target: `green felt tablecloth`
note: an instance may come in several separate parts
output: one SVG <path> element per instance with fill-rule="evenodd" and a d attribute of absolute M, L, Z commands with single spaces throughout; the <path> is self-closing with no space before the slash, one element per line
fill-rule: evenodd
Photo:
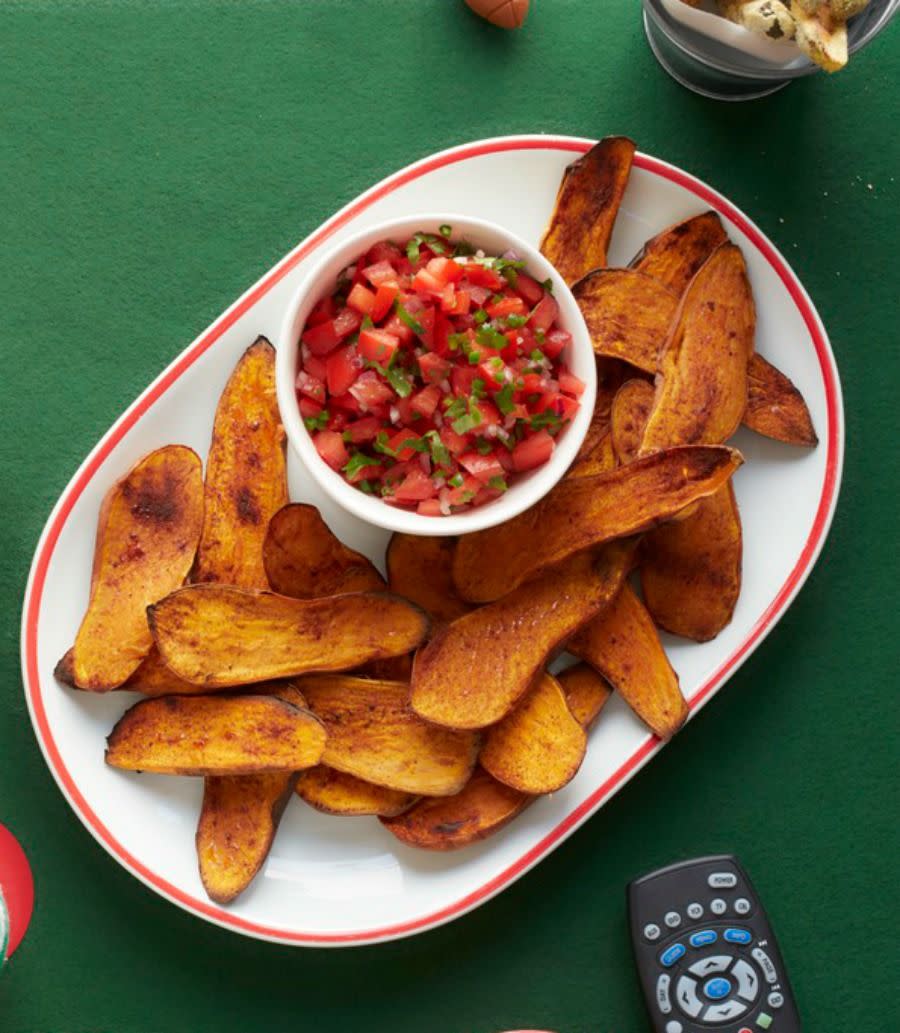
<path fill-rule="evenodd" d="M 626 936 L 623 889 L 627 879 L 657 864 L 705 851 L 734 850 L 745 861 L 774 917 L 808 1031 L 882 1031 L 896 1018 L 896 737 L 897 271 L 900 266 L 899 28 L 891 28 L 837 77 L 813 76 L 766 100 L 730 107 L 687 94 L 656 66 L 642 35 L 638 0 L 535 0 L 526 30 L 508 36 L 479 23 L 455 0 L 33 0 L 0 3 L 0 324 L 2 328 L 0 443 L 2 678 L 0 697 L 0 820 L 17 833 L 34 864 L 38 904 L 29 936 L 0 979 L 0 1030 L 7 1033 L 242 1033 L 250 1031 L 485 1033 L 524 1025 L 570 1033 L 635 1033 L 648 1029 Z M 715 701 L 645 771 L 540 867 L 475 913 L 410 941 L 346 951 L 291 949 L 243 939 L 196 920 L 148 891 L 109 858 L 72 814 L 44 766 L 27 719 L 17 658 L 21 600 L 33 548 L 50 508 L 83 457 L 127 403 L 231 301 L 337 207 L 386 174 L 432 151 L 473 138 L 532 131 L 632 135 L 640 147 L 704 177 L 752 215 L 794 264 L 828 326 L 843 378 L 848 429 L 846 472 L 838 512 L 824 556 L 788 615 Z"/>

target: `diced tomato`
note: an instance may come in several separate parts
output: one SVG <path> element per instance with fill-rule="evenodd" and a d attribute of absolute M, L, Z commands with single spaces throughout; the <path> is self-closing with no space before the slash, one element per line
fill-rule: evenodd
<path fill-rule="evenodd" d="M 329 430 L 324 430 L 316 433 L 313 438 L 314 444 L 320 456 L 332 469 L 339 470 L 350 460 L 340 433 Z"/>
<path fill-rule="evenodd" d="M 332 319 L 336 311 L 336 304 L 332 294 L 318 301 L 307 318 L 306 323 L 306 327 L 312 327 Z"/>
<path fill-rule="evenodd" d="M 430 295 L 440 295 L 445 285 L 426 268 L 421 268 L 417 271 L 413 280 L 413 288 L 418 292 Z"/>
<path fill-rule="evenodd" d="M 382 467 L 376 463 L 358 468 L 352 473 L 346 473 L 345 476 L 349 483 L 356 484 L 364 480 L 378 479 L 382 472 Z"/>
<path fill-rule="evenodd" d="M 304 419 L 313 418 L 319 415 L 323 410 L 323 406 L 314 401 L 310 397 L 303 396 L 298 398 L 298 404 L 301 415 Z"/>
<path fill-rule="evenodd" d="M 527 311 L 526 305 L 520 297 L 516 296 L 506 296 L 500 301 L 486 305 L 486 312 L 491 319 L 499 318 L 503 318 L 510 315 L 525 315 Z"/>
<path fill-rule="evenodd" d="M 575 397 L 580 397 L 583 393 L 585 389 L 585 383 L 565 367 L 562 367 L 558 375 L 558 382 L 561 391 Z"/>
<path fill-rule="evenodd" d="M 501 276 L 493 270 L 473 262 L 468 262 L 465 267 L 465 277 L 470 284 L 486 288 L 491 291 L 497 291 L 503 286 L 505 282 Z"/>
<path fill-rule="evenodd" d="M 512 362 L 517 358 L 520 352 L 521 346 L 519 342 L 523 340 L 520 329 L 514 329 L 506 332 L 505 336 L 508 342 L 507 346 L 500 352 L 500 357 L 506 362 Z"/>
<path fill-rule="evenodd" d="M 334 320 L 335 332 L 341 339 L 356 331 L 359 327 L 361 323 L 361 317 L 359 313 L 349 308 L 343 308 L 337 315 Z"/>
<path fill-rule="evenodd" d="M 481 427 L 494 426 L 500 424 L 502 420 L 498 409 L 494 406 L 492 402 L 486 400 L 482 400 L 476 403 L 477 407 L 481 414 L 482 420 Z"/>
<path fill-rule="evenodd" d="M 557 393 L 553 401 L 552 408 L 554 412 L 558 415 L 563 422 L 572 420 L 580 407 L 580 403 L 569 395 Z"/>
<path fill-rule="evenodd" d="M 449 317 L 441 311 L 434 310 L 434 318 L 433 331 L 428 346 L 430 350 L 440 356 L 446 356 L 450 354 L 449 341 L 449 334 L 455 330 Z"/>
<path fill-rule="evenodd" d="M 467 290 L 456 290 L 453 285 L 447 285 L 442 293 L 441 300 L 442 310 L 449 315 L 466 315 L 470 310 L 470 296 Z"/>
<path fill-rule="evenodd" d="M 436 497 L 419 502 L 416 511 L 419 515 L 428 516 L 441 516 L 442 514 L 440 502 Z"/>
<path fill-rule="evenodd" d="M 451 373 L 450 381 L 452 390 L 454 394 L 460 397 L 468 397 L 472 392 L 472 383 L 478 376 L 478 370 L 473 366 L 455 366 Z"/>
<path fill-rule="evenodd" d="M 558 304 L 550 294 L 546 293 L 534 309 L 528 322 L 529 327 L 535 331 L 541 330 L 548 331 L 556 319 L 559 311 Z"/>
<path fill-rule="evenodd" d="M 309 349 L 312 354 L 321 356 L 330 353 L 339 345 L 341 339 L 335 329 L 334 320 L 329 319 L 305 330 L 302 336 L 302 341 Z"/>
<path fill-rule="evenodd" d="M 420 391 L 412 398 L 411 405 L 411 410 L 426 418 L 432 417 L 440 401 L 442 393 L 440 388 L 437 384 L 432 384 Z"/>
<path fill-rule="evenodd" d="M 513 473 L 515 470 L 511 451 L 504 447 L 500 447 L 494 451 L 496 457 L 506 473 Z"/>
<path fill-rule="evenodd" d="M 566 331 L 557 328 L 546 333 L 544 341 L 541 346 L 541 349 L 546 356 L 552 360 L 556 359 L 571 342 L 571 335 Z"/>
<path fill-rule="evenodd" d="M 399 461 L 404 462 L 413 458 L 417 453 L 417 449 L 411 445 L 403 446 L 405 442 L 419 442 L 420 436 L 412 430 L 405 429 L 401 429 L 389 438 L 388 443 L 388 447 L 396 453 L 396 457 Z"/>
<path fill-rule="evenodd" d="M 380 420 L 373 416 L 368 416 L 355 421 L 348 423 L 346 427 L 346 432 L 353 443 L 358 444 L 368 441 L 374 440 L 381 429 L 381 425 Z"/>
<path fill-rule="evenodd" d="M 361 283 L 357 283 L 353 287 L 350 292 L 347 299 L 347 303 L 349 307 L 354 309 L 364 315 L 371 315 L 375 304 L 376 297 L 375 293 Z"/>
<path fill-rule="evenodd" d="M 360 332 L 358 342 L 359 353 L 365 360 L 379 363 L 384 365 L 388 364 L 400 345 L 399 338 L 386 331 L 373 328 L 366 328 Z"/>
<path fill-rule="evenodd" d="M 363 274 L 372 286 L 377 287 L 383 284 L 397 284 L 398 280 L 398 272 L 388 260 L 381 260 L 364 268 Z"/>
<path fill-rule="evenodd" d="M 507 383 L 506 376 L 507 368 L 500 357 L 495 354 L 493 356 L 480 363 L 478 367 L 478 376 L 485 380 L 487 386 L 495 390 L 501 388 Z"/>
<path fill-rule="evenodd" d="M 468 439 L 463 435 L 457 433 L 448 425 L 446 425 L 439 430 L 440 439 L 447 449 L 455 456 L 465 452 L 469 446 Z"/>
<path fill-rule="evenodd" d="M 362 411 L 359 403 L 355 397 L 348 393 L 331 396 L 328 400 L 329 409 L 339 409 L 351 413 L 358 414 Z"/>
<path fill-rule="evenodd" d="M 549 460 L 553 453 L 555 443 L 546 430 L 541 430 L 517 443 L 512 452 L 513 463 L 516 471 L 521 472 L 533 469 L 544 464 Z"/>
<path fill-rule="evenodd" d="M 381 241 L 373 245 L 364 258 L 369 266 L 383 262 L 387 262 L 395 267 L 399 262 L 405 258 L 399 246 L 391 241 Z"/>
<path fill-rule="evenodd" d="M 348 416 L 346 412 L 336 411 L 329 416 L 327 424 L 327 429 L 329 430 L 342 432 L 348 423 Z"/>
<path fill-rule="evenodd" d="M 483 456 L 477 452 L 469 452 L 459 456 L 459 462 L 468 472 L 486 484 L 492 477 L 504 476 L 505 470 L 497 456 L 492 453 Z"/>
<path fill-rule="evenodd" d="M 418 502 L 434 497 L 436 491 L 430 476 L 419 467 L 412 467 L 401 483 L 397 485 L 393 497 L 399 502 Z"/>
<path fill-rule="evenodd" d="M 472 508 L 477 508 L 501 496 L 504 492 L 501 490 L 493 489 L 488 486 L 484 486 L 473 499 L 471 504 Z"/>
<path fill-rule="evenodd" d="M 297 376 L 295 384 L 297 391 L 318 403 L 324 404 L 326 396 L 325 393 L 325 384 L 302 369 Z"/>
<path fill-rule="evenodd" d="M 516 278 L 516 290 L 530 309 L 539 303 L 545 292 L 543 286 L 529 276 L 519 271 Z"/>
<path fill-rule="evenodd" d="M 430 350 L 433 346 L 436 315 L 436 311 L 432 306 L 416 313 L 415 317 L 417 321 L 422 328 L 422 332 L 418 336 L 423 345 Z"/>
<path fill-rule="evenodd" d="M 324 382 L 326 379 L 326 362 L 324 358 L 318 356 L 314 356 L 308 349 L 304 349 L 306 353 L 303 357 L 302 364 L 302 368 L 312 376 Z"/>
<path fill-rule="evenodd" d="M 429 384 L 438 384 L 449 377 L 452 367 L 451 362 L 435 353 L 430 352 L 418 357 L 418 364 L 424 381 Z"/>
<path fill-rule="evenodd" d="M 468 504 L 482 488 L 482 482 L 472 475 L 464 477 L 463 483 L 460 487 L 442 489 L 440 495 L 441 501 L 445 501 L 452 507 Z"/>
<path fill-rule="evenodd" d="M 542 382 L 543 378 L 538 374 L 530 373 L 525 375 L 521 378 L 522 382 L 522 386 L 518 394 L 527 399 L 533 395 L 542 395 L 544 390 Z"/>
<path fill-rule="evenodd" d="M 354 345 L 348 345 L 331 354 L 326 362 L 326 379 L 329 395 L 341 395 L 347 392 L 356 379 L 360 372 L 361 363 Z"/>
<path fill-rule="evenodd" d="M 399 288 L 396 284 L 388 283 L 383 283 L 378 286 L 376 291 L 372 308 L 369 314 L 375 323 L 379 323 L 389 312 L 399 292 Z"/>
<path fill-rule="evenodd" d="M 480 306 L 491 296 L 492 291 L 484 287 L 475 285 L 470 281 L 466 281 L 465 288 L 469 294 L 472 304 Z"/>
<path fill-rule="evenodd" d="M 402 320 L 396 314 L 391 316 L 388 320 L 384 322 L 382 329 L 395 336 L 404 344 L 411 343 L 415 336 L 413 330 Z"/>
<path fill-rule="evenodd" d="M 426 267 L 427 271 L 443 286 L 451 283 L 455 283 L 462 279 L 465 271 L 462 265 L 450 258 L 441 256 L 430 259 Z"/>
<path fill-rule="evenodd" d="M 371 412 L 374 406 L 391 402 L 396 397 L 391 387 L 383 381 L 375 371 L 370 370 L 363 373 L 353 382 L 350 392 L 358 401 L 364 412 Z"/>

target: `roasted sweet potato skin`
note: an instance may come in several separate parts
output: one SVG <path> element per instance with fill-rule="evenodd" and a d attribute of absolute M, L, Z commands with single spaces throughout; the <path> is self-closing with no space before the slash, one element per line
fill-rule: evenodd
<path fill-rule="evenodd" d="M 743 415 L 744 424 L 759 434 L 789 444 L 814 448 L 818 440 L 808 408 L 802 395 L 788 377 L 758 354 L 753 354 L 748 369 L 748 392 L 747 405 Z"/>
<path fill-rule="evenodd" d="M 669 227 L 645 243 L 641 251 L 630 263 L 630 267 L 655 278 L 679 296 L 684 292 L 692 279 L 714 251 L 727 240 L 727 235 L 718 215 L 711 210 Z"/>
<path fill-rule="evenodd" d="M 147 610 L 149 622 L 163 662 L 180 678 L 211 688 L 224 688 L 315 671 L 347 670 L 372 660 L 401 655 L 413 650 L 428 634 L 428 617 L 410 602 L 386 593 L 360 593 L 313 600 L 297 600 L 271 593 L 251 592 L 229 587 L 209 584 L 184 587 Z"/>
<path fill-rule="evenodd" d="M 128 710 L 115 726 L 108 739 L 106 762 L 112 767 L 163 774 L 198 775 L 241 775 L 300 770 L 318 763 L 324 753 L 326 734 L 323 725 L 310 713 L 272 696 L 244 695 L 227 697 L 210 696 L 170 697 L 143 700 Z"/>
<path fill-rule="evenodd" d="M 493 777 L 515 789 L 535 795 L 554 792 L 562 788 L 575 776 L 585 756 L 587 742 L 585 730 L 571 712 L 560 683 L 548 673 L 544 674 L 506 717 L 487 731 L 479 762 Z"/>
<path fill-rule="evenodd" d="M 298 777 L 297 773 L 274 772 L 266 774 L 225 777 L 210 776 L 205 779 L 203 803 L 196 835 L 196 846 L 201 880 L 210 899 L 222 905 L 232 902 L 252 882 L 269 852 L 279 823 Z"/>
<path fill-rule="evenodd" d="M 612 446 L 617 462 L 621 465 L 626 465 L 634 460 L 639 454 L 647 421 L 654 402 L 655 390 L 648 382 L 636 379 L 628 382 L 621 387 L 613 403 L 611 421 L 611 436 Z"/>
<path fill-rule="evenodd" d="M 635 143 L 624 137 L 609 137 L 602 140 L 583 156 L 567 167 L 560 185 L 553 213 L 540 245 L 540 250 L 570 285 L 592 270 L 606 265 L 607 251 L 618 211 L 627 185 L 635 151 Z"/>
<path fill-rule="evenodd" d="M 324 765 L 376 784 L 405 793 L 434 796 L 454 795 L 463 787 L 473 771 L 480 743 L 476 735 L 436 727 L 426 723 L 408 707 L 409 691 L 407 684 L 336 675 L 317 675 L 299 679 L 298 685 L 313 712 L 322 722 L 328 732 L 328 740 L 322 759 Z"/>
<path fill-rule="evenodd" d="M 146 607 L 182 584 L 194 560 L 203 516 L 201 462 L 194 450 L 172 444 L 146 455 L 107 493 L 100 511 L 92 574 L 90 600 L 72 649 L 70 664 L 63 661 L 59 670 L 79 687 L 92 691 L 108 691 L 124 683 L 150 651 L 152 642 L 145 615 Z"/>
<path fill-rule="evenodd" d="M 688 709 L 680 690 L 677 676 L 663 649 L 652 620 L 637 596 L 626 581 L 610 606 L 596 618 L 583 627 L 567 644 L 568 650 L 597 669 L 620 694 L 634 711 L 659 738 L 670 739 L 687 718 Z"/>
<path fill-rule="evenodd" d="M 754 351 L 755 307 L 743 257 L 737 246 L 728 243 L 721 246 L 704 265 L 691 282 L 683 297 L 671 332 L 661 355 L 654 404 L 647 423 L 642 444 L 643 453 L 670 446 L 702 443 L 715 444 L 726 441 L 740 424 L 746 404 L 748 363 Z"/>
<path fill-rule="evenodd" d="M 733 487 L 729 484 L 702 503 L 693 514 L 684 521 L 674 522 L 649 533 L 642 544 L 641 584 L 647 608 L 657 624 L 669 632 L 701 642 L 714 638 L 731 620 L 740 594 L 742 570 L 742 528 Z"/>
<path fill-rule="evenodd" d="M 618 589 L 630 564 L 633 548 L 629 542 L 611 544 L 596 555 L 583 552 L 495 602 L 462 617 L 440 629 L 428 645 L 416 654 L 411 685 L 411 706 L 427 721 L 453 728 L 480 729 L 502 720 L 529 689 L 559 645 L 607 605 Z"/>
<path fill-rule="evenodd" d="M 516 817 L 535 798 L 500 783 L 481 768 L 477 768 L 464 788 L 452 797 L 423 799 L 401 815 L 391 818 L 382 818 L 382 823 L 394 836 L 407 845 L 425 849 L 445 851 L 463 848 L 494 834 Z"/>
<path fill-rule="evenodd" d="M 454 559 L 453 579 L 461 595 L 473 601 L 489 603 L 572 554 L 610 540 L 639 533 L 668 520 L 685 507 L 719 489 L 743 461 L 738 452 L 719 446 L 693 446 L 659 452 L 604 475 L 564 480 L 538 504 L 505 524 L 464 536 L 459 542 Z"/>
<path fill-rule="evenodd" d="M 634 269 L 597 269 L 576 283 L 573 291 L 589 331 L 595 353 L 599 356 L 620 359 L 649 373 L 656 373 L 659 354 L 665 342 L 678 305 L 678 295 L 656 279 Z"/>
<path fill-rule="evenodd" d="M 323 813 L 338 816 L 367 816 L 391 817 L 401 814 L 412 806 L 418 798 L 415 794 L 406 793 L 371 783 L 323 765 L 319 765 L 302 773 L 297 783 L 296 792 L 306 803 Z"/>
<path fill-rule="evenodd" d="M 274 592 L 300 599 L 307 599 L 358 592 L 384 590 L 386 581 L 366 557 L 344 545 L 330 529 L 315 506 L 295 503 L 283 507 L 271 518 L 265 538 L 263 554 L 268 583 Z"/>
<path fill-rule="evenodd" d="M 557 678 L 565 694 L 568 707 L 573 716 L 585 729 L 589 729 L 596 720 L 611 696 L 612 691 L 606 679 L 597 671 L 586 663 L 577 663 L 561 672 Z"/>
<path fill-rule="evenodd" d="M 472 609 L 457 593 L 452 581 L 452 564 L 456 543 L 454 538 L 418 536 L 396 532 L 391 537 L 386 554 L 388 581 L 391 591 L 412 601 L 428 613 L 435 626 L 452 621 Z"/>
<path fill-rule="evenodd" d="M 275 389 L 275 350 L 265 337 L 259 337 L 240 358 L 218 402 L 205 478 L 205 518 L 192 580 L 199 582 L 211 581 L 253 589 L 267 586 L 263 563 L 262 546 L 270 519 L 287 501 L 284 432 L 280 422 Z"/>

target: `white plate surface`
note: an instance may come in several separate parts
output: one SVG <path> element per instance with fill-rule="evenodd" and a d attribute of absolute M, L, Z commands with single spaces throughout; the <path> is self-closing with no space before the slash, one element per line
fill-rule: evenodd
<path fill-rule="evenodd" d="M 237 902 L 226 910 L 207 901 L 198 876 L 193 843 L 202 790 L 200 779 L 141 776 L 108 769 L 103 762 L 104 737 L 133 699 L 128 695 L 89 696 L 60 687 L 53 678 L 54 664 L 72 642 L 85 607 L 98 509 L 105 490 L 143 454 L 170 441 L 184 443 L 206 455 L 216 402 L 238 356 L 260 332 L 275 340 L 287 300 L 320 244 L 414 210 L 454 210 L 495 221 L 536 243 L 551 211 L 562 170 L 592 142 L 569 137 L 527 136 L 480 141 L 434 155 L 388 178 L 345 208 L 291 253 L 193 343 L 119 419 L 79 469 L 52 512 L 36 551 L 26 595 L 22 631 L 22 661 L 26 695 L 38 740 L 57 783 L 83 823 L 120 864 L 177 905 L 232 930 L 275 941 L 319 946 L 370 943 L 420 932 L 467 912 L 521 876 L 589 817 L 661 747 L 618 699 L 613 699 L 592 735 L 587 758 L 578 775 L 563 791 L 539 800 L 497 837 L 457 853 L 431 854 L 402 846 L 373 819 L 333 819 L 292 801 L 263 872 Z M 659 160 L 638 154 L 613 237 L 609 263 L 625 265 L 648 237 L 677 220 L 715 207 L 746 256 L 759 312 L 757 348 L 792 378 L 809 404 L 821 444 L 811 451 L 784 446 L 741 430 L 734 441 L 748 459 L 735 478 L 745 534 L 744 585 L 733 621 L 716 639 L 703 646 L 667 638 L 666 645 L 694 714 L 710 698 L 780 618 L 806 578 L 823 544 L 836 502 L 843 455 L 843 418 L 837 369 L 821 322 L 802 286 L 775 248 L 745 216 L 708 186 Z M 387 534 L 334 509 L 292 454 L 289 472 L 292 498 L 317 504 L 336 534 L 382 566 Z"/>

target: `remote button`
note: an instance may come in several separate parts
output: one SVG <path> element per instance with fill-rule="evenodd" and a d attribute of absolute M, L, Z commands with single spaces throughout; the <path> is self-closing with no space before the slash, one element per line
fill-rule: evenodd
<path fill-rule="evenodd" d="M 723 999 L 729 996 L 732 988 L 731 983 L 727 978 L 721 977 L 715 977 L 707 982 L 704 987 L 704 993 L 708 999 L 718 1001 Z"/>
<path fill-rule="evenodd" d="M 656 986 L 656 996 L 657 1004 L 661 1013 L 668 1014 L 672 1011 L 672 1007 L 670 995 L 670 988 L 671 978 L 666 972 L 659 976 Z"/>
<path fill-rule="evenodd" d="M 739 915 L 746 915 L 750 913 L 751 909 L 750 901 L 745 898 L 738 898 L 734 903 L 734 910 Z"/>
<path fill-rule="evenodd" d="M 730 956 L 726 955 L 718 955 L 704 958 L 691 966 L 689 971 L 696 976 L 703 977 L 726 972 L 734 959 Z"/>
<path fill-rule="evenodd" d="M 729 1000 L 719 1004 L 708 1006 L 702 1017 L 702 1021 L 707 1022 L 720 1022 L 735 1018 L 741 1015 L 747 1010 L 747 1006 L 736 1000 Z"/>
<path fill-rule="evenodd" d="M 768 1005 L 776 1009 L 781 1007 L 784 1003 L 784 998 L 782 994 L 776 991 L 769 994 L 767 1000 Z"/>
<path fill-rule="evenodd" d="M 737 989 L 738 995 L 748 1002 L 754 1002 L 759 992 L 759 979 L 755 969 L 743 959 L 739 959 L 730 973 L 737 982 Z"/>
<path fill-rule="evenodd" d="M 757 1018 L 756 1023 L 757 1027 L 766 1031 L 771 1025 L 773 1020 L 771 1016 L 766 1013 L 761 1012 Z"/>
<path fill-rule="evenodd" d="M 737 884 L 737 877 L 734 873 L 728 872 L 716 872 L 710 874 L 707 881 L 710 888 L 715 889 L 733 889 Z"/>
<path fill-rule="evenodd" d="M 667 968 L 673 965 L 685 955 L 686 949 L 682 943 L 676 943 L 667 948 L 659 957 L 660 964 Z"/>
<path fill-rule="evenodd" d="M 676 999 L 679 1006 L 689 1017 L 696 1018 L 702 1010 L 703 1005 L 696 993 L 697 982 L 686 976 L 682 976 L 679 980 L 676 991 Z"/>
<path fill-rule="evenodd" d="M 682 920 L 680 914 L 674 911 L 671 911 L 665 914 L 664 920 L 665 924 L 668 928 L 674 929 L 679 927 Z"/>
<path fill-rule="evenodd" d="M 754 960 L 758 963 L 762 970 L 766 981 L 771 984 L 776 982 L 777 976 L 774 964 L 766 953 L 759 947 L 753 949 L 751 953 Z"/>
<path fill-rule="evenodd" d="M 716 898 L 711 901 L 710 908 L 713 914 L 718 915 L 724 914 L 727 908 L 726 902 L 720 898 Z"/>
<path fill-rule="evenodd" d="M 683 1033 L 683 1026 L 678 1020 L 672 1020 L 667 1023 L 665 1029 L 666 1033 Z"/>
<path fill-rule="evenodd" d="M 686 911 L 689 917 L 694 920 L 700 919 L 704 913 L 704 909 L 701 904 L 694 902 L 687 906 Z"/>
<path fill-rule="evenodd" d="M 713 930 L 702 930 L 691 935 L 689 939 L 690 945 L 695 948 L 699 948 L 710 945 L 716 942 L 718 938 L 717 932 Z"/>
<path fill-rule="evenodd" d="M 750 931 L 743 929 L 730 928 L 725 930 L 723 937 L 726 942 L 745 945 L 751 943 L 753 938 Z"/>
<path fill-rule="evenodd" d="M 659 938 L 661 931 L 658 925 L 650 923 L 644 927 L 643 932 L 644 937 L 649 941 L 654 941 Z"/>

